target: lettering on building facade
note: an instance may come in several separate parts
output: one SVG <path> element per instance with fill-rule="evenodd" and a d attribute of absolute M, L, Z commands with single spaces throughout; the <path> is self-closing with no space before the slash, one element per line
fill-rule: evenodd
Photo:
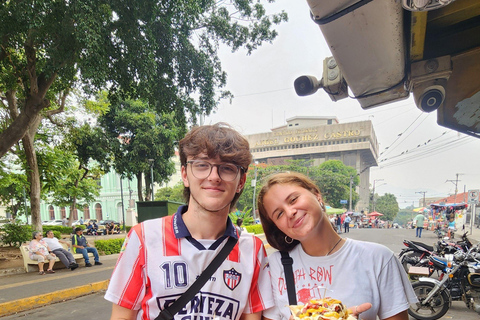
<path fill-rule="evenodd" d="M 328 140 L 329 139 L 339 138 L 348 137 L 353 137 L 360 136 L 361 132 L 361 131 L 357 129 L 358 130 L 349 130 L 341 131 L 330 133 L 326 133 L 324 134 L 324 138 Z"/>
<path fill-rule="evenodd" d="M 287 130 L 272 133 L 275 138 L 263 139 L 258 141 L 254 144 L 253 148 L 258 147 L 275 146 L 281 144 L 287 144 L 300 142 L 304 142 L 324 140 L 329 140 L 341 138 L 356 137 L 361 136 L 361 130 L 358 129 L 354 130 L 348 130 L 333 132 L 328 132 L 323 135 L 323 139 L 318 133 L 318 129 L 312 128 L 307 129 Z"/>

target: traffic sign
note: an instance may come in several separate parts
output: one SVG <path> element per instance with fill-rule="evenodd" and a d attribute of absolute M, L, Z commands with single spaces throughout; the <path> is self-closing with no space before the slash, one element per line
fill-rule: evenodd
<path fill-rule="evenodd" d="M 340 204 L 346 204 L 349 202 L 346 200 L 340 200 Z"/>
<path fill-rule="evenodd" d="M 469 203 L 473 203 L 478 204 L 479 200 L 479 198 L 480 190 L 476 189 L 477 190 L 469 190 L 468 193 L 468 201 Z"/>

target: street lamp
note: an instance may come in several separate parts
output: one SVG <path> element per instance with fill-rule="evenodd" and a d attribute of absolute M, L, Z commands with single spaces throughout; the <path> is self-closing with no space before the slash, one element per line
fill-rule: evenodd
<path fill-rule="evenodd" d="M 376 181 L 384 181 L 384 179 L 374 179 L 373 182 L 373 186 L 372 191 L 373 195 L 372 199 L 373 203 L 372 209 L 373 207 L 373 211 L 375 211 L 375 185 Z"/>
<path fill-rule="evenodd" d="M 153 188 L 154 186 L 153 173 L 153 169 L 154 159 L 148 159 L 149 163 L 150 161 L 151 177 L 151 201 L 154 201 L 154 192 Z"/>
<path fill-rule="evenodd" d="M 253 192 L 253 201 L 252 208 L 253 212 L 252 213 L 255 220 L 256 218 L 256 212 L 255 205 L 256 191 L 257 173 L 257 169 L 258 161 L 255 161 L 254 164 L 254 178 L 251 182 L 251 187 L 252 185 L 254 189 Z"/>

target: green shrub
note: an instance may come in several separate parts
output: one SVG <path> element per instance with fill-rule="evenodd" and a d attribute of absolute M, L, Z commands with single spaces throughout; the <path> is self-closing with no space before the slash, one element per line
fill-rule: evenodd
<path fill-rule="evenodd" d="M 117 239 L 99 240 L 95 241 L 95 246 L 100 254 L 105 255 L 120 253 L 124 240 L 124 238 L 115 238 Z"/>
<path fill-rule="evenodd" d="M 6 245 L 18 247 L 23 243 L 32 239 L 32 229 L 30 225 L 24 225 L 17 222 L 8 223 L 0 227 L 0 242 Z"/>
<path fill-rule="evenodd" d="M 263 228 L 261 224 L 257 224 L 253 225 L 249 225 L 245 226 L 246 230 L 250 233 L 258 234 L 262 234 L 264 233 Z"/>

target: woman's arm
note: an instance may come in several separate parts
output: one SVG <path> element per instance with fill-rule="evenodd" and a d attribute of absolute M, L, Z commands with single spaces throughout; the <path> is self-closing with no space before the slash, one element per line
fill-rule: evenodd
<path fill-rule="evenodd" d="M 386 320 L 409 320 L 408 311 L 409 310 L 405 310 L 391 317 L 383 319 Z"/>

